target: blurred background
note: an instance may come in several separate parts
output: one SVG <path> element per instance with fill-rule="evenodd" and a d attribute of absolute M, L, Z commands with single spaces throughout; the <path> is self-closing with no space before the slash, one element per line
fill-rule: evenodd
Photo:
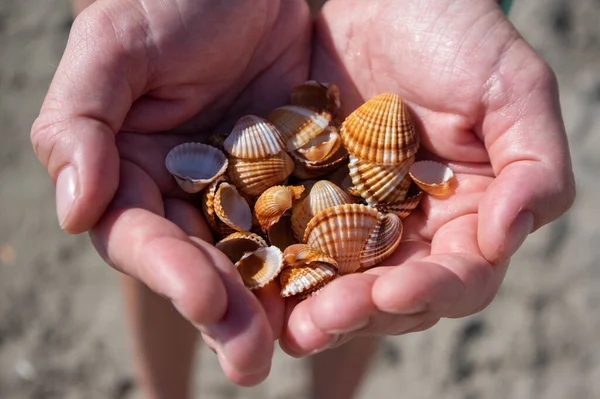
<path fill-rule="evenodd" d="M 532 235 L 514 259 L 505 282 L 495 301 L 482 313 L 460 320 L 444 320 L 427 332 L 385 339 L 360 398 L 529 399 L 589 399 L 600 398 L 600 198 L 600 0 L 517 0 L 510 18 L 526 39 L 541 53 L 558 74 L 564 116 L 569 136 L 579 194 L 572 210 L 558 221 Z M 133 380 L 115 273 L 100 260 L 85 236 L 68 236 L 60 231 L 54 214 L 54 187 L 32 152 L 28 134 L 64 47 L 72 19 L 67 0 L 0 0 L 0 398 L 141 398 Z M 212 352 L 205 349 L 198 358 L 197 391 L 202 398 L 306 398 L 308 380 L 306 363 L 277 353 L 269 380 L 250 390 L 233 386 L 222 375 Z"/>

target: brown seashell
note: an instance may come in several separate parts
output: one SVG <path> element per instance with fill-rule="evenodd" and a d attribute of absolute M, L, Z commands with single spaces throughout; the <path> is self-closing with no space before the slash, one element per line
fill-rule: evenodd
<path fill-rule="evenodd" d="M 309 265 L 316 262 L 329 264 L 337 269 L 337 261 L 323 253 L 305 244 L 295 244 L 286 248 L 283 253 L 284 262 L 288 265 L 297 267 Z"/>
<path fill-rule="evenodd" d="M 334 258 L 338 263 L 338 268 L 341 275 L 355 272 L 361 265 L 361 253 L 371 234 L 380 222 L 381 214 L 374 208 L 358 204 L 346 204 L 328 208 L 318 213 L 307 225 L 303 241 L 312 247 Z"/>
<path fill-rule="evenodd" d="M 412 212 L 419 204 L 423 194 L 423 191 L 419 191 L 418 193 L 407 198 L 403 200 L 395 202 L 387 203 L 386 202 L 375 205 L 375 208 L 382 213 L 393 213 L 397 215 L 402 219 L 408 217 Z"/>
<path fill-rule="evenodd" d="M 292 208 L 293 202 L 300 198 L 304 190 L 304 186 L 273 186 L 262 193 L 255 203 L 254 209 L 254 213 L 262 230 L 266 232 L 272 225 L 278 221 L 284 213 Z"/>
<path fill-rule="evenodd" d="M 276 108 L 266 117 L 281 133 L 285 138 L 287 142 L 287 151 L 293 151 L 305 145 L 312 139 L 324 131 L 324 129 L 328 126 L 332 116 L 326 112 L 318 112 L 307 108 L 291 105 Z"/>
<path fill-rule="evenodd" d="M 226 182 L 224 182 L 219 185 L 214 198 L 214 212 L 226 225 L 237 231 L 249 231 L 252 227 L 252 212 L 247 202 L 238 192 L 236 187 Z"/>
<path fill-rule="evenodd" d="M 287 297 L 298 295 L 306 295 L 322 287 L 334 278 L 337 274 L 337 269 L 329 263 L 315 262 L 309 265 L 298 267 L 285 267 L 282 271 L 279 278 L 281 289 L 280 296 Z"/>
<path fill-rule="evenodd" d="M 360 267 L 369 267 L 374 266 L 390 256 L 397 248 L 401 240 L 403 231 L 403 225 L 400 217 L 394 213 L 382 215 L 378 224 L 369 237 L 360 255 Z"/>
<path fill-rule="evenodd" d="M 219 150 L 211 146 L 200 143 L 183 143 L 173 148 L 167 155 L 165 159 L 165 165 L 167 169 L 173 176 L 181 188 L 188 193 L 195 193 L 199 192 L 217 178 L 225 173 L 228 165 L 228 161 L 224 154 Z"/>
<path fill-rule="evenodd" d="M 453 171 L 446 165 L 433 161 L 419 161 L 412 165 L 409 172 L 411 177 L 416 184 L 427 193 L 434 196 L 444 196 L 450 194 L 452 190 L 451 185 L 455 178 Z"/>
<path fill-rule="evenodd" d="M 318 111 L 326 111 L 333 116 L 335 116 L 341 107 L 339 89 L 335 84 L 323 83 L 311 80 L 294 88 L 291 94 L 291 104 L 300 106 Z"/>
<path fill-rule="evenodd" d="M 327 156 L 336 152 L 341 145 L 341 137 L 335 127 L 329 125 L 325 131 L 312 139 L 302 147 L 298 148 L 296 151 L 304 157 L 307 161 L 314 162 L 323 161 Z"/>
<path fill-rule="evenodd" d="M 345 165 L 348 157 L 348 153 L 343 146 L 340 146 L 335 153 L 331 153 L 323 160 L 316 162 L 309 161 L 296 152 L 292 152 L 291 154 L 294 159 L 295 168 L 292 175 L 300 179 L 311 179 L 325 176 L 332 173 L 337 169 Z"/>
<path fill-rule="evenodd" d="M 293 233 L 291 219 L 291 212 L 287 211 L 274 223 L 268 228 L 267 232 L 267 236 L 271 244 L 276 246 L 283 251 L 288 247 L 298 242 Z"/>
<path fill-rule="evenodd" d="M 245 253 L 240 260 L 235 263 L 237 269 L 241 276 L 246 287 L 252 290 L 264 287 L 275 279 L 284 267 L 282 252 L 275 246 L 257 248 L 255 251 Z"/>
<path fill-rule="evenodd" d="M 264 191 L 270 187 L 280 184 L 285 181 L 292 172 L 294 168 L 294 162 L 286 152 L 281 152 L 272 157 L 254 160 L 249 160 L 237 158 L 230 158 L 227 173 L 230 180 L 242 193 L 251 196 L 258 196 Z"/>
<path fill-rule="evenodd" d="M 256 234 L 248 232 L 235 232 L 224 238 L 215 244 L 216 248 L 225 254 L 234 263 L 241 259 L 245 253 L 254 251 L 259 248 L 268 246 L 267 242 L 260 236 Z"/>
<path fill-rule="evenodd" d="M 293 231 L 296 238 L 301 242 L 304 238 L 306 226 L 315 215 L 328 208 L 340 205 L 353 203 L 355 200 L 340 188 L 331 182 L 326 180 L 320 180 L 314 184 L 305 198 L 300 200 L 293 206 L 291 219 Z"/>
<path fill-rule="evenodd" d="M 286 149 L 286 141 L 280 132 L 268 121 L 255 115 L 248 115 L 239 119 L 232 131 L 223 143 L 223 147 L 228 154 L 234 157 L 249 160 L 254 160 L 273 156 Z"/>
<path fill-rule="evenodd" d="M 350 153 L 361 160 L 382 165 L 394 165 L 403 163 L 407 159 L 415 155 L 419 147 L 419 137 L 409 112 L 403 101 L 396 94 L 382 94 L 374 97 L 362 105 L 346 118 L 342 125 L 341 134 L 344 145 Z"/>
<path fill-rule="evenodd" d="M 201 202 L 203 212 L 209 225 L 214 232 L 221 236 L 225 236 L 236 231 L 224 223 L 218 218 L 215 212 L 215 199 L 218 188 L 222 183 L 227 181 L 226 176 L 221 176 L 214 181 L 209 185 L 206 188 L 202 193 Z"/>
<path fill-rule="evenodd" d="M 351 154 L 349 158 L 349 174 L 352 180 L 354 191 L 364 198 L 368 205 L 373 206 L 379 203 L 384 202 L 403 200 L 410 186 L 410 180 L 405 178 L 411 165 L 414 161 L 414 157 L 410 157 L 402 163 L 394 165 L 382 165 L 360 160 Z"/>

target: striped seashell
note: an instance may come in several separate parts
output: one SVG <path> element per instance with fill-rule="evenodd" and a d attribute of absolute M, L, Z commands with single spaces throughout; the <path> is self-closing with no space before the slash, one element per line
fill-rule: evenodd
<path fill-rule="evenodd" d="M 227 182 L 227 178 L 225 176 L 221 176 L 211 183 L 202 193 L 201 202 L 202 210 L 207 221 L 213 232 L 214 232 L 219 236 L 223 237 L 235 232 L 235 230 L 224 223 L 217 216 L 215 212 L 215 203 L 216 193 L 219 187 L 223 182 Z"/>
<path fill-rule="evenodd" d="M 297 152 L 291 152 L 292 157 L 294 160 L 295 166 L 292 175 L 300 179 L 312 179 L 325 176 L 334 172 L 339 168 L 347 164 L 348 153 L 343 146 L 340 146 L 336 152 L 330 154 L 322 160 L 317 162 L 308 161 Z"/>
<path fill-rule="evenodd" d="M 226 182 L 222 182 L 218 187 L 214 199 L 214 212 L 220 220 L 228 226 L 237 231 L 249 231 L 252 227 L 252 212 L 246 200 L 242 197 L 234 186 Z"/>
<path fill-rule="evenodd" d="M 409 172 L 412 179 L 422 190 L 431 195 L 436 196 L 445 196 L 451 193 L 453 189 L 452 185 L 455 180 L 455 176 L 452 170 L 446 165 L 433 161 L 419 161 L 412 165 Z"/>
<path fill-rule="evenodd" d="M 267 118 L 281 133 L 285 138 L 287 142 L 287 151 L 293 151 L 305 145 L 312 139 L 324 131 L 324 129 L 328 126 L 332 116 L 326 112 L 318 112 L 304 107 L 289 105 L 277 108 L 270 113 Z"/>
<path fill-rule="evenodd" d="M 297 267 L 285 267 L 282 271 L 279 278 L 281 289 L 280 294 L 282 297 L 301 296 L 305 296 L 324 286 L 337 275 L 337 269 L 329 263 L 315 262 L 309 265 Z"/>
<path fill-rule="evenodd" d="M 248 232 L 235 232 L 224 238 L 215 244 L 216 248 L 222 252 L 234 263 L 241 259 L 245 253 L 254 251 L 259 248 L 268 246 L 267 242 L 260 236 L 254 233 Z"/>
<path fill-rule="evenodd" d="M 361 160 L 350 153 L 349 162 L 349 174 L 352 180 L 355 192 L 359 194 L 366 201 L 368 205 L 373 206 L 379 203 L 404 199 L 411 182 L 404 179 L 407 175 L 408 171 L 414 160 L 414 157 L 410 157 L 402 163 L 394 165 L 381 165 Z"/>
<path fill-rule="evenodd" d="M 317 250 L 305 244 L 295 244 L 286 248 L 283 253 L 284 261 L 288 266 L 302 266 L 309 265 L 316 262 L 329 264 L 337 269 L 338 264 L 336 260 Z"/>
<path fill-rule="evenodd" d="M 361 253 L 372 233 L 380 222 L 381 214 L 374 208 L 358 204 L 345 204 L 325 209 L 314 216 L 306 227 L 304 241 L 310 246 L 334 258 L 338 263 L 339 274 L 342 275 L 355 272 L 361 267 Z"/>
<path fill-rule="evenodd" d="M 230 180 L 243 194 L 251 196 L 258 196 L 264 191 L 270 187 L 280 184 L 285 181 L 292 172 L 294 168 L 294 162 L 288 154 L 284 152 L 280 152 L 274 156 L 267 158 L 253 160 L 236 158 L 230 158 L 227 173 Z"/>
<path fill-rule="evenodd" d="M 282 253 L 280 249 L 274 246 L 262 247 L 250 252 L 245 253 L 235 264 L 236 267 L 241 276 L 246 287 L 251 290 L 259 289 L 264 287 L 277 278 L 284 266 Z"/>
<path fill-rule="evenodd" d="M 326 180 L 320 180 L 314 184 L 307 195 L 293 206 L 291 219 L 294 235 L 298 240 L 303 242 L 306 227 L 310 221 L 315 215 L 324 210 L 339 205 L 354 203 L 354 199 L 335 184 Z"/>
<path fill-rule="evenodd" d="M 273 156 L 285 150 L 285 140 L 281 133 L 268 121 L 255 115 L 248 115 L 239 119 L 230 134 L 223 142 L 223 146 L 226 152 L 233 157 L 250 160 L 254 160 Z"/>
<path fill-rule="evenodd" d="M 397 215 L 402 219 L 406 218 L 414 211 L 420 202 L 423 195 L 423 191 L 419 191 L 417 194 L 409 196 L 403 200 L 395 202 L 388 203 L 386 202 L 375 205 L 375 208 L 382 213 L 393 213 Z"/>
<path fill-rule="evenodd" d="M 202 143 L 183 143 L 173 148 L 167 155 L 165 159 L 165 165 L 167 169 L 173 176 L 180 187 L 185 191 L 189 193 L 197 193 L 201 191 L 213 181 L 225 173 L 228 165 L 228 161 L 224 154 L 216 148 Z"/>
<path fill-rule="evenodd" d="M 327 158 L 327 156 L 336 152 L 340 147 L 342 143 L 341 138 L 336 128 L 332 126 L 328 126 L 325 131 L 312 139 L 302 147 L 298 148 L 296 151 L 305 158 L 308 162 L 320 162 Z"/>
<path fill-rule="evenodd" d="M 272 225 L 278 222 L 285 212 L 291 209 L 294 202 L 301 196 L 304 191 L 304 186 L 273 186 L 262 193 L 254 205 L 254 213 L 260 226 L 263 231 L 267 232 Z"/>
<path fill-rule="evenodd" d="M 320 111 L 326 111 L 333 116 L 335 116 L 341 107 L 339 89 L 335 84 L 316 82 L 318 81 L 310 80 L 303 84 L 295 87 L 292 91 L 291 96 L 291 104 Z"/>
<path fill-rule="evenodd" d="M 395 214 L 391 213 L 382 216 L 377 226 L 372 232 L 367 241 L 360 255 L 360 267 L 369 267 L 374 266 L 390 256 L 397 248 L 401 240 L 403 231 L 403 225 L 400 217 Z"/>
<path fill-rule="evenodd" d="M 374 97 L 359 107 L 346 118 L 342 125 L 341 134 L 344 145 L 350 153 L 361 160 L 382 165 L 395 165 L 404 163 L 406 159 L 410 158 L 415 155 L 419 147 L 419 137 L 407 107 L 396 94 L 382 94 Z"/>

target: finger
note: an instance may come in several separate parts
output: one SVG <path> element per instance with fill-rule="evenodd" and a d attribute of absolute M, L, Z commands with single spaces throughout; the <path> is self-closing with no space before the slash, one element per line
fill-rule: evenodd
<path fill-rule="evenodd" d="M 486 114 L 483 124 L 483 137 L 497 177 L 486 192 L 480 204 L 479 243 L 485 258 L 494 263 L 502 262 L 513 254 L 530 232 L 557 218 L 571 206 L 575 197 L 574 180 L 568 146 L 560 109 L 556 79 L 549 67 L 539 59 L 523 40 L 519 40 L 508 49 L 490 79 L 491 84 L 486 95 Z"/>
<path fill-rule="evenodd" d="M 260 303 L 268 318 L 272 331 L 274 340 L 278 339 L 281 334 L 283 327 L 285 307 L 285 302 L 280 293 L 280 285 L 272 283 L 265 287 L 254 291 L 254 294 Z"/>
<path fill-rule="evenodd" d="M 268 320 L 259 302 L 242 284 L 241 279 L 228 258 L 215 248 L 199 238 L 191 237 L 173 223 L 162 217 L 160 193 L 145 173 L 135 165 L 124 160 L 121 169 L 122 188 L 117 194 L 111 208 L 92 231 L 93 242 L 103 257 L 116 268 L 148 285 L 152 290 L 172 300 L 179 312 L 204 332 L 215 339 L 217 352 L 235 372 L 227 376 L 239 383 L 255 383 L 263 377 L 264 370 L 269 368 L 273 350 L 273 339 Z M 197 219 L 192 209 L 173 211 L 176 200 L 168 202 L 167 213 L 176 221 L 183 216 L 192 215 L 191 219 Z M 203 233 L 196 223 L 192 222 L 186 227 L 191 232 Z"/>

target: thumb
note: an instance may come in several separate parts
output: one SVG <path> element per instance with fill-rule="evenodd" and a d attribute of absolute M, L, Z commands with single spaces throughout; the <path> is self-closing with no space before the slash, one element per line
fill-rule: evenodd
<path fill-rule="evenodd" d="M 115 134 L 120 128 L 132 102 L 132 79 L 131 64 L 122 59 L 125 53 L 115 31 L 114 24 L 110 23 L 108 14 L 101 12 L 98 4 L 94 4 L 83 12 L 75 21 L 64 53 L 39 114 L 31 129 L 31 139 L 36 155 L 45 167 L 56 186 L 56 205 L 60 225 L 67 232 L 78 233 L 88 230 L 99 220 L 118 187 L 119 156 L 115 143 Z M 136 68 L 137 80 L 142 79 L 139 72 L 142 68 Z"/>

